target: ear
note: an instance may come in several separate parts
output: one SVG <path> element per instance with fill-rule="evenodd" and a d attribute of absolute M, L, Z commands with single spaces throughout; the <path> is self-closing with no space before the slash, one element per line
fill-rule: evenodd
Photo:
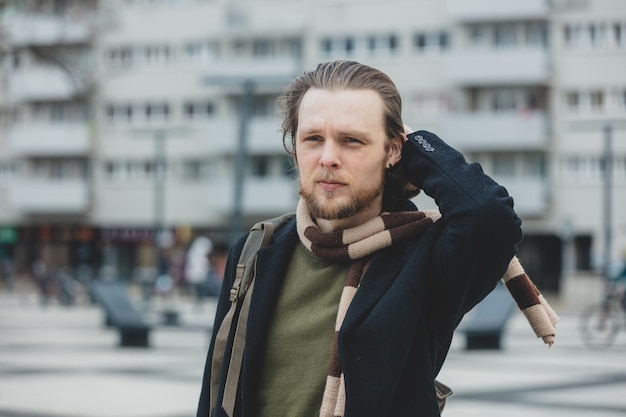
<path fill-rule="evenodd" d="M 395 165 L 400 161 L 403 141 L 399 136 L 398 138 L 393 138 L 390 140 L 390 144 L 388 152 L 388 164 Z"/>

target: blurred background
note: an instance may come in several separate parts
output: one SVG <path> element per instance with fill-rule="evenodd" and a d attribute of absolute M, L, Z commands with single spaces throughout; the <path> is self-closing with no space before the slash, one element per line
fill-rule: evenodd
<path fill-rule="evenodd" d="M 444 416 L 624 416 L 626 379 L 623 336 L 624 285 L 619 290 L 620 304 L 613 304 L 614 287 L 604 284 L 622 272 L 626 253 L 626 1 L 617 0 L 0 0 L 0 417 L 186 417 L 194 415 L 226 253 L 231 242 L 256 221 L 294 210 L 297 201 L 296 172 L 283 148 L 274 101 L 292 78 L 320 62 L 338 58 L 358 60 L 388 72 L 403 95 L 403 120 L 413 128 L 431 130 L 478 163 L 512 194 L 526 234 L 518 252 L 524 267 L 561 316 L 555 348 L 543 350 L 520 313 L 501 319 L 509 323 L 503 350 L 465 352 L 462 335 L 454 343 L 440 379 L 456 390 Z M 422 194 L 415 201 L 422 210 L 436 207 Z M 609 302 L 617 310 L 611 317 L 606 314 Z M 128 346 L 151 349 L 119 349 Z"/>
<path fill-rule="evenodd" d="M 0 0 L 0 286 L 7 288 L 39 288 L 45 295 L 62 293 L 64 280 L 114 279 L 163 289 L 194 286 L 188 260 L 194 241 L 212 255 L 208 267 L 219 280 L 225 254 L 233 238 L 260 219 L 293 210 L 298 197 L 294 181 L 297 175 L 283 148 L 274 101 L 291 78 L 323 61 L 339 58 L 359 60 L 389 73 L 403 95 L 405 122 L 416 129 L 432 130 L 476 162 L 512 193 L 526 234 L 519 255 L 531 277 L 545 293 L 560 299 L 568 296 L 567 281 L 579 277 L 590 280 L 617 274 L 626 256 L 626 11 L 623 0 L 424 0 L 418 1 L 298 0 Z M 433 202 L 423 195 L 415 199 L 420 209 L 434 208 Z"/>

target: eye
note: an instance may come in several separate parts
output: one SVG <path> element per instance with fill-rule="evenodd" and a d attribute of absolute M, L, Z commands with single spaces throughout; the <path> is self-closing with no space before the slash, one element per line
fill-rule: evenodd
<path fill-rule="evenodd" d="M 316 135 L 311 135 L 313 136 L 308 136 L 303 139 L 303 141 L 308 142 L 316 142 L 321 141 L 321 139 L 320 137 Z"/>
<path fill-rule="evenodd" d="M 346 137 L 344 140 L 345 143 L 352 144 L 360 144 L 364 143 L 360 140 L 352 137 Z"/>

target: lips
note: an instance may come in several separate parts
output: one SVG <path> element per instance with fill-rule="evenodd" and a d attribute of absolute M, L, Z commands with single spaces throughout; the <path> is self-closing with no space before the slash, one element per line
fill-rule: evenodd
<path fill-rule="evenodd" d="M 317 182 L 321 189 L 325 191 L 334 191 L 343 186 L 344 186 L 344 184 L 339 182 L 333 181 L 323 180 Z"/>

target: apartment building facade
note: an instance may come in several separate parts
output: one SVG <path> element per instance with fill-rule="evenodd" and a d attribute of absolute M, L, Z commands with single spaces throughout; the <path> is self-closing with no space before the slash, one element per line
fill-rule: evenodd
<path fill-rule="evenodd" d="M 91 53 L 93 68 L 89 90 L 51 101 L 85 109 L 80 124 L 85 140 L 80 147 L 67 131 L 57 135 L 41 109 L 45 100 L 14 94 L 0 97 L 0 237 L 5 252 L 24 265 L 37 255 L 75 268 L 81 261 L 112 268 L 123 278 L 133 277 L 137 267 L 156 265 L 156 252 L 178 257 L 194 236 L 202 234 L 227 244 L 234 231 L 259 219 L 292 210 L 298 197 L 294 170 L 283 149 L 273 102 L 290 79 L 321 61 L 338 58 L 358 60 L 384 70 L 395 80 L 404 100 L 404 118 L 408 125 L 436 132 L 509 189 L 524 224 L 525 236 L 519 255 L 534 278 L 544 289 L 558 292 L 562 276 L 577 271 L 599 270 L 607 246 L 616 262 L 626 247 L 626 150 L 626 12 L 617 0 L 556 0 L 552 1 L 444 0 L 404 1 L 335 0 L 302 1 L 198 0 L 119 0 L 108 2 L 37 2 L 88 6 L 98 11 L 90 37 L 80 44 Z M 4 39 L 3 87 L 15 89 L 22 66 L 30 69 L 32 49 L 13 34 Z M 13 27 L 34 12 L 14 8 L 3 16 L 0 25 Z M 61 193 L 61 186 L 69 187 L 70 179 L 83 187 L 75 200 Z M 426 209 L 435 205 L 427 196 L 417 196 L 417 206 Z M 60 208 L 51 200 L 32 202 L 48 195 L 63 203 Z M 46 39 L 59 50 L 67 41 Z M 610 188 L 604 176 L 606 166 L 611 165 Z M 42 186 L 33 179 L 48 181 Z"/>

